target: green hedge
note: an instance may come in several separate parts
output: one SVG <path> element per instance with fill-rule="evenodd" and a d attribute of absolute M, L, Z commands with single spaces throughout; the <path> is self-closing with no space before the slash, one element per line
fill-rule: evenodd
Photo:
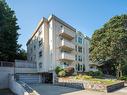
<path fill-rule="evenodd" d="M 120 77 L 120 81 L 121 80 L 127 81 L 127 76 L 124 76 Z"/>
<path fill-rule="evenodd" d="M 63 70 L 59 72 L 58 75 L 60 77 L 65 77 L 66 75 L 66 74 L 65 70 Z"/>
<path fill-rule="evenodd" d="M 86 74 L 93 77 L 101 78 L 105 75 L 100 71 L 88 71 L 90 72 L 86 72 Z"/>
<path fill-rule="evenodd" d="M 57 66 L 55 70 L 55 74 L 56 72 L 57 76 L 61 77 L 74 75 L 73 74 L 74 72 L 74 68 L 73 67 L 69 67 L 65 68 L 64 69 L 58 66 Z"/>
<path fill-rule="evenodd" d="M 55 73 L 58 75 L 59 72 L 63 70 L 61 67 L 57 66 L 55 69 Z"/>

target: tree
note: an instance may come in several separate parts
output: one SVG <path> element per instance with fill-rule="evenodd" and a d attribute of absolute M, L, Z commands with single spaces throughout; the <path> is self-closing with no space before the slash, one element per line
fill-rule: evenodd
<path fill-rule="evenodd" d="M 27 60 L 27 54 L 25 50 L 24 49 L 20 49 L 16 55 L 16 59 L 23 60 Z"/>
<path fill-rule="evenodd" d="M 21 45 L 19 45 L 17 40 L 18 40 L 19 35 L 17 31 L 19 30 L 19 25 L 18 27 L 16 20 L 17 22 L 17 19 L 15 15 L 15 12 L 10 8 L 9 7 L 5 1 L 6 0 L 0 0 L 0 60 L 9 61 L 14 61 L 14 60 L 16 56 L 16 52 L 19 50 L 20 46 Z"/>
<path fill-rule="evenodd" d="M 112 66 L 114 66 L 116 70 L 115 69 L 116 73 L 115 73 L 118 79 L 121 75 L 122 77 L 122 65 L 123 67 L 125 63 L 126 65 L 127 51 L 127 16 L 125 13 L 124 15 L 116 16 L 115 16 L 108 21 L 108 22 L 103 25 L 103 27 L 97 30 L 96 30 L 92 36 L 90 51 L 90 58 L 93 62 L 97 62 L 101 64 L 105 64 L 110 65 L 108 64 L 113 64 Z M 110 59 L 110 63 L 109 61 Z M 111 68 L 113 67 L 109 67 Z"/>

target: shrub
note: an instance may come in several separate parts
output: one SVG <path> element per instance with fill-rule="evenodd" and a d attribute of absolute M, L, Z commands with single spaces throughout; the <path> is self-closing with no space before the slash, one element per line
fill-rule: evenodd
<path fill-rule="evenodd" d="M 94 74 L 95 77 L 103 77 L 103 73 L 100 71 L 95 71 Z"/>
<path fill-rule="evenodd" d="M 85 73 L 90 76 L 94 76 L 94 72 L 92 71 L 87 72 Z"/>
<path fill-rule="evenodd" d="M 85 73 L 87 74 L 87 75 L 100 78 L 103 77 L 103 73 L 100 71 L 90 71 Z"/>
<path fill-rule="evenodd" d="M 127 76 L 124 76 L 120 77 L 120 81 L 121 80 L 127 81 Z"/>
<path fill-rule="evenodd" d="M 59 77 L 63 77 L 67 75 L 66 74 L 65 70 L 61 70 L 58 74 Z"/>
<path fill-rule="evenodd" d="M 72 67 L 67 67 L 69 68 L 65 68 L 66 75 L 69 76 L 73 75 L 74 71 L 74 68 Z"/>
<path fill-rule="evenodd" d="M 55 73 L 58 75 L 59 72 L 63 70 L 61 67 L 57 66 L 55 69 Z"/>

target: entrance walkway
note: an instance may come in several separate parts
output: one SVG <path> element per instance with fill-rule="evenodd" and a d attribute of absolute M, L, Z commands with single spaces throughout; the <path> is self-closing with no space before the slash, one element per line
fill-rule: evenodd
<path fill-rule="evenodd" d="M 101 92 L 93 91 L 81 90 L 73 88 L 64 87 L 60 86 L 55 86 L 51 84 L 31 84 L 33 85 L 29 85 L 34 89 L 41 95 L 127 95 L 127 87 L 124 88 L 114 92 L 110 93 Z"/>

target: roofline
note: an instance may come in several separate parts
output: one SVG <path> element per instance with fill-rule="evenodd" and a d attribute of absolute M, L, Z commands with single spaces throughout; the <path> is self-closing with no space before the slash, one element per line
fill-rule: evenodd
<path fill-rule="evenodd" d="M 85 39 L 86 39 L 90 41 L 92 39 L 85 34 L 79 31 L 76 31 L 77 34 L 81 34 L 84 38 Z"/>
<path fill-rule="evenodd" d="M 28 45 L 34 36 L 37 32 L 40 27 L 44 22 L 48 21 L 44 16 L 38 24 L 35 30 L 32 34 L 31 38 L 27 41 L 26 45 Z"/>
<path fill-rule="evenodd" d="M 91 41 L 90 37 L 86 36 L 85 39 L 89 40 L 90 41 Z"/>
<path fill-rule="evenodd" d="M 26 45 L 28 45 L 34 36 L 37 32 L 40 27 L 45 21 L 49 23 L 52 19 L 53 19 L 64 25 L 73 31 L 77 32 L 75 31 L 77 30 L 70 25 L 65 22 L 59 18 L 52 14 L 52 15 L 49 16 L 47 20 L 44 16 L 38 24 L 36 28 L 31 37 L 27 42 Z"/>
<path fill-rule="evenodd" d="M 64 25 L 70 29 L 76 32 L 76 29 L 62 20 L 54 15 L 53 14 L 49 16 L 48 21 L 49 22 L 53 19 Z"/>

